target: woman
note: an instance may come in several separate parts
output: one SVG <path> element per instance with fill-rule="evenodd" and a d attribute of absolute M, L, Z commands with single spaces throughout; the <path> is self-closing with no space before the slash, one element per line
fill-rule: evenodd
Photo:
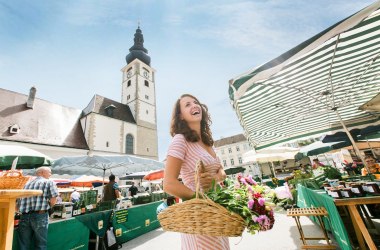
<path fill-rule="evenodd" d="M 206 106 L 200 103 L 196 97 L 188 94 L 184 94 L 176 101 L 173 111 L 171 121 L 170 133 L 173 138 L 168 150 L 165 170 L 164 185 L 164 191 L 170 194 L 185 200 L 195 197 L 195 182 L 194 180 L 196 163 L 201 159 L 205 166 L 205 170 L 199 174 L 200 183 L 203 190 L 207 190 L 211 187 L 213 179 L 217 182 L 223 181 L 226 175 L 212 146 L 214 142 L 212 136 L 210 129 L 211 120 Z M 196 250 L 197 249 L 221 249 L 225 250 L 229 249 L 229 244 L 228 237 L 214 237 L 201 235 L 185 234 L 181 234 L 181 239 L 182 249 Z M 183 184 L 177 179 L 181 173 Z"/>
<path fill-rule="evenodd" d="M 376 162 L 375 158 L 371 155 L 366 155 L 364 161 L 365 159 L 366 164 L 371 172 L 373 174 L 379 172 L 380 172 L 380 165 L 376 163 Z M 361 170 L 362 177 L 363 176 L 369 175 L 368 174 L 367 168 L 363 167 Z"/>

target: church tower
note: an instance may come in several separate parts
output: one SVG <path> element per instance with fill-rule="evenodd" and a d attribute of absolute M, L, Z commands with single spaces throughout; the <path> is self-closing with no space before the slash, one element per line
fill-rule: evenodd
<path fill-rule="evenodd" d="M 134 36 L 134 44 L 129 50 L 130 53 L 126 56 L 127 65 L 121 69 L 122 73 L 122 98 L 121 102 L 129 106 L 137 125 L 137 138 L 133 138 L 136 143 L 135 154 L 153 157 L 158 157 L 158 148 L 157 125 L 156 109 L 155 76 L 155 71 L 150 65 L 151 60 L 147 49 L 143 46 L 144 40 L 142 32 L 139 25 Z"/>

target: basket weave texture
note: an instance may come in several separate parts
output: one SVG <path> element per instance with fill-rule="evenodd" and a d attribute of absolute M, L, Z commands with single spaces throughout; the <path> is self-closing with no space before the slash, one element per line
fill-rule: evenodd
<path fill-rule="evenodd" d="M 192 234 L 198 234 L 212 236 L 223 236 L 230 237 L 241 236 L 246 226 L 246 225 L 243 219 L 240 215 L 230 212 L 224 207 L 216 203 L 203 194 L 199 192 L 199 183 L 196 177 L 196 198 L 170 206 L 158 214 L 158 218 L 162 227 L 166 231 L 171 231 Z M 201 195 L 203 199 L 199 198 Z"/>
<path fill-rule="evenodd" d="M 198 234 L 212 236 L 226 236 L 230 237 L 241 236 L 246 226 L 244 221 L 241 216 L 232 213 L 222 206 L 208 199 L 203 199 L 195 198 L 184 202 L 173 205 L 158 214 L 158 218 L 162 227 L 166 231 L 171 231 L 192 234 Z"/>
<path fill-rule="evenodd" d="M 16 170 L 10 170 L 0 173 L 0 189 L 23 189 L 24 185 L 28 182 L 29 178 L 29 177 L 23 175 L 20 171 Z"/>

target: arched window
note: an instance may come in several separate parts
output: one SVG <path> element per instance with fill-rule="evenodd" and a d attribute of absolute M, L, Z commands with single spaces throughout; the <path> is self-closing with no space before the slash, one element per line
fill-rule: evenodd
<path fill-rule="evenodd" d="M 126 137 L 126 154 L 134 154 L 134 149 L 133 151 L 134 145 L 134 139 L 132 135 L 131 134 L 127 134 Z"/>

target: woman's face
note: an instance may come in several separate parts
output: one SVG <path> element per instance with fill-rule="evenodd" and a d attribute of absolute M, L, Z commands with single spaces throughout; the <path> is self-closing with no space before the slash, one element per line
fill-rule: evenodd
<path fill-rule="evenodd" d="M 194 98 L 187 96 L 184 97 L 180 99 L 180 108 L 181 112 L 180 114 L 180 118 L 188 123 L 199 122 L 202 120 L 202 109 L 199 103 Z"/>
<path fill-rule="evenodd" d="M 375 164 L 375 159 L 371 158 L 368 158 L 365 160 L 368 166 L 369 167 L 373 167 Z"/>

